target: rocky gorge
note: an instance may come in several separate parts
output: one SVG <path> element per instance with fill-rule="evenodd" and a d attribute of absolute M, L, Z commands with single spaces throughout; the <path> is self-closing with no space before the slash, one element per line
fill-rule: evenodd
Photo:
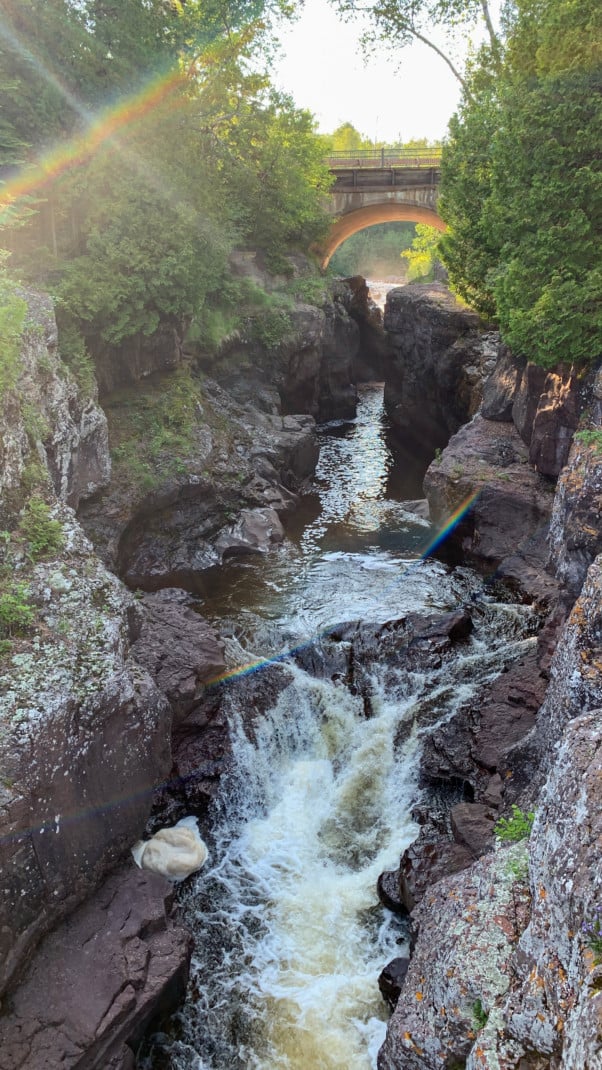
<path fill-rule="evenodd" d="M 385 337 L 360 282 L 355 279 L 321 307 L 298 305 L 292 334 L 268 359 L 233 342 L 221 363 L 173 343 L 137 353 L 130 381 L 124 382 L 117 353 L 103 363 L 101 404 L 82 395 L 61 364 L 50 303 L 30 294 L 18 389 L 6 396 L 1 446 L 4 574 L 35 615 L 26 628 L 9 630 L 1 664 L 2 918 L 0 1067 L 128 1067 L 150 1022 L 176 1006 L 183 996 L 192 947 L 166 883 L 129 862 L 128 849 L 141 834 L 193 811 L 206 825 L 231 768 L 235 713 L 252 741 L 298 669 L 359 699 L 368 728 L 375 712 L 371 672 L 381 665 L 409 675 L 447 664 L 486 613 L 486 595 L 528 610 L 531 641 L 454 707 L 454 716 L 426 727 L 419 759 L 418 836 L 378 885 L 383 903 L 412 922 L 412 955 L 397 972 L 390 1003 L 396 1004 L 377 1063 L 384 1070 L 411 1067 L 597 1067 L 601 1058 L 602 1006 L 600 963 L 583 927 L 597 919 L 600 902 L 600 558 L 598 429 L 602 388 L 595 374 L 579 377 L 563 367 L 548 372 L 514 357 L 438 284 L 391 291 L 384 316 Z M 287 660 L 226 686 L 218 681 L 240 663 L 241 645 L 230 628 L 221 633 L 197 611 L 224 562 L 276 552 L 312 478 L 318 455 L 315 421 L 347 419 L 355 412 L 355 382 L 385 369 L 385 407 L 406 451 L 433 458 L 423 484 L 435 526 L 461 514 L 444 547 L 447 561 L 475 566 L 483 577 L 457 611 L 407 615 L 376 623 L 347 619 Z M 60 540 L 35 553 L 25 520 L 31 484 L 61 528 Z M 510 845 L 496 837 L 496 822 L 514 807 L 536 814 L 530 838 Z M 371 350 L 362 366 L 359 338 Z"/>

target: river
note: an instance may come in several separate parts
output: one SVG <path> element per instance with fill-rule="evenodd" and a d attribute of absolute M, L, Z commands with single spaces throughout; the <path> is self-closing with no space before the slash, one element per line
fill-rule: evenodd
<path fill-rule="evenodd" d="M 307 498 L 283 547 L 260 559 L 234 562 L 223 570 L 201 609 L 227 635 L 231 657 L 239 651 L 241 663 L 302 650 L 332 625 L 345 620 L 384 621 L 412 612 L 442 612 L 471 603 L 475 632 L 440 669 L 410 672 L 378 664 L 371 674 L 371 716 L 366 718 L 363 701 L 338 680 L 313 678 L 290 658 L 291 678 L 250 743 L 240 723 L 235 729 L 235 765 L 217 811 L 209 864 L 183 891 L 182 912 L 196 939 L 187 1003 L 137 1065 L 149 1070 L 374 1070 L 388 1015 L 376 983 L 384 963 L 407 950 L 404 924 L 378 903 L 375 888 L 379 872 L 396 867 L 401 853 L 418 832 L 410 811 L 419 798 L 418 761 L 423 735 L 448 719 L 487 680 L 534 641 L 529 608 L 497 601 L 478 576 L 464 567 L 453 571 L 422 553 L 432 540 L 433 530 L 403 502 L 418 495 L 418 473 L 392 453 L 382 406 L 382 385 L 363 386 L 356 421 L 323 427 L 315 496 Z"/>

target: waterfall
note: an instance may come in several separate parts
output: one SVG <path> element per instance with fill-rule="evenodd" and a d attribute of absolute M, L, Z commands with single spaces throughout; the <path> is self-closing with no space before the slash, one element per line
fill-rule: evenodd
<path fill-rule="evenodd" d="M 320 635 L 329 622 L 346 619 L 389 620 L 417 610 L 427 613 L 472 604 L 475 627 L 472 636 L 427 673 L 375 662 L 369 669 L 370 717 L 366 717 L 364 700 L 341 681 L 315 678 L 289 658 L 290 681 L 249 739 L 233 703 L 234 762 L 216 809 L 209 864 L 190 882 L 182 903 L 183 918 L 195 937 L 191 981 L 185 1005 L 138 1066 L 150 1070 L 373 1070 L 388 1016 L 376 982 L 385 962 L 408 951 L 406 924 L 379 904 L 375 888 L 380 872 L 397 867 L 400 855 L 418 833 L 410 812 L 420 797 L 418 766 L 422 737 L 448 720 L 512 659 L 532 644 L 530 608 L 497 602 L 470 569 L 449 570 L 437 562 L 419 562 L 407 548 L 421 535 L 421 521 L 409 519 L 402 503 L 384 501 L 382 472 L 390 460 L 381 450 L 380 474 L 341 437 L 342 449 L 326 454 L 321 475 L 323 507 L 318 519 L 304 529 L 297 548 L 287 548 L 267 566 L 258 597 L 267 601 L 247 618 L 248 601 L 224 603 L 224 615 L 239 628 L 236 642 L 246 642 L 253 620 L 270 618 L 270 629 L 253 633 L 272 643 L 272 654 Z M 382 533 L 388 524 L 402 542 L 382 548 Z M 343 526 L 347 541 L 345 549 L 336 549 Z M 373 431 L 372 425 L 356 438 L 366 443 Z"/>

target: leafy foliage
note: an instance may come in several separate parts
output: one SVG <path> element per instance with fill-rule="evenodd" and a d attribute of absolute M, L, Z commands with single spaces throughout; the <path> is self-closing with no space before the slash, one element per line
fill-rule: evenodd
<path fill-rule="evenodd" d="M 363 274 L 373 278 L 380 278 L 390 275 L 405 275 L 406 266 L 400 258 L 413 241 L 416 231 L 413 223 L 393 222 L 369 227 L 349 237 L 335 252 L 330 262 L 330 270 L 337 275 L 349 276 L 357 274 Z"/>
<path fill-rule="evenodd" d="M 34 496 L 26 503 L 20 522 L 20 532 L 26 540 L 29 556 L 34 561 L 61 549 L 64 543 L 64 537 L 61 523 L 51 517 L 48 505 L 40 497 Z"/>
<path fill-rule="evenodd" d="M 602 168 L 597 147 L 602 136 L 602 19 L 599 6 L 585 0 L 517 0 L 502 71 L 494 71 L 491 56 L 484 49 L 470 79 L 470 92 L 451 125 L 451 138 L 443 159 L 440 210 L 450 229 L 441 246 L 453 285 L 468 302 L 485 314 L 497 316 L 505 340 L 515 351 L 546 367 L 562 361 L 586 364 L 602 353 L 602 272 L 599 261 L 599 237 L 602 224 Z"/>
<path fill-rule="evenodd" d="M 35 607 L 30 603 L 28 589 L 26 584 L 9 584 L 8 588 L 0 593 L 0 637 L 4 638 L 25 635 L 31 630 L 35 620 Z"/>
<path fill-rule="evenodd" d="M 415 42 L 420 42 L 434 51 L 447 65 L 458 80 L 464 85 L 462 74 L 454 62 L 455 45 L 460 37 L 469 33 L 479 24 L 483 24 L 489 36 L 491 50 L 497 53 L 499 43 L 493 24 L 487 0 L 371 0 L 367 6 L 360 0 L 333 0 L 336 7 L 347 18 L 367 16 L 368 27 L 363 36 L 365 45 L 368 49 L 377 42 L 399 49 Z"/>
<path fill-rule="evenodd" d="M 18 379 L 20 364 L 20 343 L 22 336 L 27 306 L 25 300 L 19 296 L 16 287 L 5 270 L 0 269 L 0 400 L 8 390 L 14 389 Z"/>
<path fill-rule="evenodd" d="M 479 997 L 474 1003 L 472 1009 L 473 1017 L 475 1025 L 478 1030 L 482 1029 L 487 1023 L 489 1015 L 483 1008 L 482 1000 Z"/>
<path fill-rule="evenodd" d="M 592 447 L 597 454 L 602 454 L 602 429 L 584 429 L 577 432 L 574 437 L 575 441 L 579 442 L 588 447 Z"/>
<path fill-rule="evenodd" d="M 582 923 L 581 930 L 586 943 L 593 953 L 596 963 L 602 962 L 602 907 L 598 904 L 593 907 L 592 915 L 589 920 Z"/>
<path fill-rule="evenodd" d="M 438 254 L 440 235 L 438 230 L 425 224 L 417 223 L 416 228 L 416 235 L 409 249 L 403 251 L 400 256 L 408 262 L 408 282 L 421 279 L 428 280 L 432 279 L 435 264 Z"/>
<path fill-rule="evenodd" d="M 257 54 L 266 44 L 266 25 L 273 10 L 288 8 L 281 0 L 189 0 L 185 3 L 156 0 L 48 0 L 37 24 L 35 0 L 0 0 L 6 26 L 0 49 L 0 82 L 10 86 L 6 108 L 6 153 L 17 159 L 20 145 L 42 150 L 48 138 L 60 138 L 67 165 L 49 179 L 46 168 L 38 195 L 39 215 L 7 243 L 26 278 L 52 290 L 57 300 L 63 356 L 80 381 L 90 385 L 86 341 L 96 337 L 113 346 L 141 334 L 150 336 L 161 323 L 208 324 L 213 339 L 241 326 L 244 315 L 231 316 L 229 256 L 235 246 L 255 246 L 270 266 L 280 268 L 290 245 L 308 248 L 329 226 L 321 198 L 331 182 L 311 116 L 271 89 L 267 77 L 258 70 Z M 79 137 L 99 108 L 149 84 L 158 74 L 162 79 L 150 83 L 152 108 L 144 95 L 123 111 L 107 112 L 86 141 Z"/>
<path fill-rule="evenodd" d="M 531 831 L 535 815 L 533 811 L 527 812 L 521 810 L 515 803 L 511 807 L 511 816 L 507 818 L 501 818 L 496 822 L 495 829 L 496 836 L 504 842 L 517 842 L 528 837 Z"/>

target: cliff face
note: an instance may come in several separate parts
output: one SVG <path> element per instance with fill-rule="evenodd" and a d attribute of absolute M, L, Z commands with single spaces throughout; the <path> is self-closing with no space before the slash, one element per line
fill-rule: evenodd
<path fill-rule="evenodd" d="M 28 308 L 18 360 L 18 389 L 8 390 L 0 400 L 1 415 L 0 448 L 0 495 L 2 507 L 8 509 L 20 486 L 28 465 L 39 461 L 50 476 L 56 497 L 74 508 L 81 502 L 108 484 L 111 470 L 106 417 L 93 398 L 81 394 L 74 380 L 60 360 L 57 349 L 57 331 L 52 304 L 47 296 L 31 292 L 22 292 Z"/>
<path fill-rule="evenodd" d="M 142 830 L 150 809 L 152 789 L 169 769 L 169 723 L 167 703 L 150 678 L 128 655 L 140 626 L 135 601 L 97 559 L 68 505 L 97 490 L 107 481 L 110 469 L 105 416 L 91 399 L 83 400 L 61 367 L 56 348 L 56 330 L 48 300 L 28 294 L 29 309 L 20 357 L 22 364 L 17 386 L 3 396 L 5 427 L 2 439 L 2 516 L 7 528 L 2 546 L 3 594 L 14 601 L 3 604 L 3 638 L 0 666 L 0 790 L 2 805 L 0 928 L 0 992 L 47 929 L 94 889 Z M 20 508 L 33 495 L 41 510 L 31 532 L 24 524 L 27 513 Z"/>
<path fill-rule="evenodd" d="M 385 408 L 396 433 L 420 456 L 432 456 L 436 449 L 445 446 L 450 436 L 476 412 L 481 402 L 483 380 L 494 367 L 499 340 L 480 333 L 478 316 L 457 302 L 442 283 L 411 285 L 389 291 L 383 321 L 394 354 L 387 366 L 385 382 Z"/>
<path fill-rule="evenodd" d="M 602 667 L 600 637 L 602 566 L 599 523 L 600 471 L 597 395 L 582 419 L 583 432 L 571 442 L 591 386 L 563 368 L 548 372 L 517 359 L 502 347 L 495 369 L 484 386 L 482 410 L 455 434 L 427 472 L 424 484 L 434 519 L 441 525 L 469 497 L 473 504 L 450 538 L 453 549 L 536 604 L 545 619 L 533 661 L 505 674 L 475 710 L 463 712 L 425 743 L 421 764 L 426 783 L 444 783 L 459 778 L 470 784 L 476 801 L 455 806 L 450 816 L 451 834 L 434 839 L 428 824 L 402 859 L 396 879 L 417 927 L 415 950 L 379 1058 L 379 1070 L 434 1070 L 443 1066 L 513 1070 L 557 1070 L 599 1066 L 602 1059 L 602 960 L 592 926 L 599 923 L 602 870 L 602 827 L 600 823 Z M 511 802 L 536 815 L 530 837 L 511 846 L 500 838 L 479 843 L 477 862 L 462 847 L 471 828 L 476 837 L 483 804 L 502 810 Z"/>
<path fill-rule="evenodd" d="M 501 845 L 456 876 L 447 876 L 427 889 L 414 917 L 419 929 L 415 952 L 379 1059 L 380 1070 L 434 1070 L 455 1061 L 470 1068 L 569 1068 L 575 1070 L 598 1066 L 601 1054 L 602 994 L 602 965 L 585 928 L 598 917 L 602 885 L 602 714 L 602 664 L 599 657 L 599 624 L 602 589 L 602 558 L 591 565 L 584 589 L 558 639 L 548 691 L 529 740 L 520 745 L 537 758 L 545 782 L 539 795 L 530 784 L 521 803 L 537 810 L 530 838 L 513 846 Z M 517 749 L 514 766 L 522 760 Z"/>

